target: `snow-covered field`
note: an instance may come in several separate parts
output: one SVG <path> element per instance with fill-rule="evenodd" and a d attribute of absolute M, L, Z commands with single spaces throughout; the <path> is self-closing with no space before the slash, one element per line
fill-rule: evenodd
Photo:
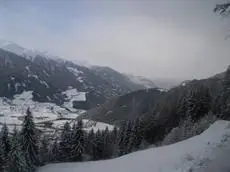
<path fill-rule="evenodd" d="M 70 88 L 69 89 L 61 93 L 66 96 L 65 102 L 64 103 L 64 107 L 68 108 L 70 110 L 75 110 L 72 107 L 72 105 L 74 101 L 86 101 L 86 97 L 85 92 L 77 92 L 79 91 L 75 88 L 76 89 Z"/>
<path fill-rule="evenodd" d="M 65 163 L 53 164 L 47 165 L 38 169 L 38 172 L 102 172 L 106 171 L 115 172 L 229 172 L 230 170 L 229 155 L 230 157 L 230 122 L 224 121 L 217 121 L 207 130 L 200 135 L 194 137 L 187 140 L 170 145 L 156 148 L 152 148 L 142 151 L 137 152 L 120 157 L 115 159 L 102 161 L 95 161 L 80 163 Z"/>
<path fill-rule="evenodd" d="M 34 118 L 34 120 L 38 128 L 44 131 L 51 132 L 55 132 L 55 129 L 61 129 L 66 121 L 70 122 L 70 124 L 73 124 L 78 116 L 86 112 L 84 110 L 76 109 L 72 108 L 72 101 L 78 100 L 81 101 L 85 101 L 85 93 L 79 92 L 75 89 L 70 89 L 62 93 L 66 95 L 66 101 L 62 106 L 58 106 L 53 103 L 42 103 L 33 101 L 32 98 L 33 98 L 32 91 L 25 91 L 21 94 L 15 95 L 13 100 L 8 100 L 10 99 L 0 97 L 0 128 L 3 123 L 6 123 L 11 131 L 12 131 L 15 125 L 20 129 L 22 124 L 23 118 L 28 107 L 30 108 Z M 109 129 L 113 129 L 113 126 L 103 123 L 88 120 L 84 118 L 84 128 L 87 132 L 92 129 L 96 130 L 99 129 L 105 129 L 107 125 Z"/>

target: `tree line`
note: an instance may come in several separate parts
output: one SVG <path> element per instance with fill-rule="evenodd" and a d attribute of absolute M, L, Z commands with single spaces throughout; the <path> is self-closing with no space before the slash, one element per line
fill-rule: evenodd
<path fill-rule="evenodd" d="M 61 133 L 51 137 L 47 133 L 42 133 L 37 129 L 33 120 L 33 116 L 31 111 L 28 108 L 22 125 L 22 128 L 19 132 L 15 127 L 12 134 L 9 133 L 9 130 L 6 124 L 3 125 L 0 134 L 0 171 L 7 172 L 31 172 L 35 171 L 37 167 L 50 163 L 63 162 L 74 162 L 106 159 L 120 156 L 139 149 L 142 143 L 142 139 L 139 128 L 139 120 L 123 122 L 119 130 L 116 126 L 112 131 L 109 131 L 108 127 L 104 130 L 93 131 L 93 129 L 88 132 L 83 130 L 83 124 L 82 120 L 77 120 L 71 127 L 70 123 L 66 122 Z"/>
<path fill-rule="evenodd" d="M 62 130 L 56 134 L 51 136 L 36 128 L 33 118 L 32 112 L 28 108 L 24 118 L 21 130 L 19 132 L 15 127 L 12 134 L 10 133 L 6 124 L 3 125 L 0 134 L 0 171 L 7 172 L 31 172 L 35 171 L 37 167 L 50 163 L 63 162 L 76 162 L 114 158 L 145 148 L 149 145 L 153 144 L 160 145 L 173 143 L 190 137 L 199 134 L 203 131 L 213 122 L 218 118 L 225 119 L 230 119 L 229 103 L 230 101 L 230 68 L 225 73 L 225 77 L 221 80 L 222 86 L 220 92 L 215 98 L 211 95 L 209 89 L 201 84 L 191 84 L 187 86 L 178 87 L 169 91 L 156 105 L 151 112 L 137 119 L 124 121 L 117 127 L 111 131 L 107 128 L 104 130 L 91 130 L 87 132 L 83 129 L 83 124 L 82 120 L 77 120 L 72 125 L 66 121 Z"/>

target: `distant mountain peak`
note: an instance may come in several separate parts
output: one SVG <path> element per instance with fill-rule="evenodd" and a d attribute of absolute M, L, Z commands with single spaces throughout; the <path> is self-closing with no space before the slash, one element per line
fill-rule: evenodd
<path fill-rule="evenodd" d="M 31 49 L 26 48 L 19 45 L 18 44 L 11 41 L 6 40 L 2 39 L 0 39 L 0 48 L 10 52 L 12 52 L 29 60 L 33 60 L 36 56 L 40 56 L 57 61 L 62 62 L 68 61 L 69 60 L 65 60 L 58 56 L 51 53 L 47 51 L 39 51 L 33 48 Z M 91 66 L 88 62 L 84 61 L 76 60 L 75 59 L 70 61 L 74 63 L 74 64 L 90 68 Z"/>
<path fill-rule="evenodd" d="M 4 49 L 4 50 L 12 52 L 20 56 L 22 56 L 28 59 L 32 59 L 33 58 L 37 55 L 39 54 L 39 52 L 33 49 L 28 49 L 21 46 L 11 41 L 9 41 L 1 39 L 0 42 L 0 48 Z"/>

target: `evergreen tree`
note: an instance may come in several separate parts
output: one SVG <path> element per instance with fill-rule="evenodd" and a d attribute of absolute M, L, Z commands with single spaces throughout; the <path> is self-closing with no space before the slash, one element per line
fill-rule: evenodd
<path fill-rule="evenodd" d="M 226 92 L 230 93 L 230 66 L 229 66 L 225 73 L 224 79 L 223 82 L 224 87 L 225 91 L 228 91 Z"/>
<path fill-rule="evenodd" d="M 33 121 L 33 117 L 31 112 L 29 108 L 28 108 L 24 119 L 21 134 L 22 150 L 23 150 L 26 156 L 26 161 L 31 164 L 31 168 L 35 167 L 33 166 L 37 166 L 41 163 L 39 163 L 38 148 L 38 133 L 35 127 L 35 125 Z"/>
<path fill-rule="evenodd" d="M 115 156 L 120 156 L 124 154 L 123 151 L 124 153 L 124 142 L 126 127 L 126 123 L 128 123 L 123 121 L 120 126 L 119 132 L 118 135 L 119 140 L 118 140 L 117 144 L 117 148 L 118 148 L 116 153 L 117 155 Z"/>
<path fill-rule="evenodd" d="M 206 113 L 207 114 L 210 109 L 211 99 L 211 97 L 208 88 L 204 87 L 205 86 L 200 86 L 200 87 L 192 89 L 190 92 L 190 94 L 187 100 L 187 112 L 186 116 L 190 116 L 194 122 L 195 121 L 196 121 L 203 117 Z"/>
<path fill-rule="evenodd" d="M 9 172 L 28 172 L 32 171 L 28 166 L 27 162 L 26 161 L 25 155 L 22 150 L 21 147 L 21 146 L 18 136 L 19 138 L 17 131 L 15 127 L 14 132 L 12 138 L 12 144 L 11 149 L 9 153 L 9 157 L 10 157 L 7 162 L 6 167 L 6 171 Z"/>
<path fill-rule="evenodd" d="M 130 121 L 130 124 L 129 124 L 131 128 L 130 131 L 128 143 L 127 149 L 127 153 L 131 153 L 134 149 L 134 145 L 137 143 L 135 143 L 137 140 L 136 134 L 137 134 L 135 130 L 135 124 L 134 123 Z"/>
<path fill-rule="evenodd" d="M 219 106 L 221 106 L 222 118 L 226 119 L 230 119 L 230 114 L 229 116 L 230 112 L 230 66 L 225 73 L 225 76 L 223 81 L 223 85 L 224 89 L 222 94 L 221 97 L 221 101 Z"/>
<path fill-rule="evenodd" d="M 116 154 L 118 150 L 118 144 L 119 140 L 118 135 L 118 130 L 116 126 L 113 128 L 113 130 L 110 135 L 111 135 L 111 143 L 112 145 L 111 146 L 112 156 L 116 156 L 118 154 Z"/>
<path fill-rule="evenodd" d="M 85 142 L 86 142 L 86 150 L 87 154 L 91 156 L 92 158 L 93 156 L 93 152 L 95 141 L 95 134 L 93 129 L 92 128 L 87 136 L 87 138 Z"/>
<path fill-rule="evenodd" d="M 84 150 L 85 146 L 84 139 L 83 124 L 82 120 L 79 120 L 76 126 L 76 124 L 75 124 L 72 132 L 71 143 L 71 157 L 72 161 L 82 161 L 82 157 Z"/>
<path fill-rule="evenodd" d="M 59 153 L 59 149 L 57 139 L 56 137 L 54 141 L 50 146 L 49 149 L 49 161 L 52 162 L 58 162 L 59 158 L 58 159 Z"/>
<path fill-rule="evenodd" d="M 132 126 L 132 122 L 131 121 L 127 121 L 125 124 L 125 127 L 121 129 L 123 130 L 120 131 L 121 137 L 119 143 L 119 156 L 125 155 L 125 154 L 129 153 L 130 148 L 129 147 L 130 144 L 129 144 L 131 133 Z"/>
<path fill-rule="evenodd" d="M 140 127 L 140 123 L 139 119 L 136 119 L 132 126 L 130 139 L 129 144 L 129 152 L 132 152 L 134 149 L 135 151 L 140 149 L 140 146 L 142 142 L 142 135 Z"/>
<path fill-rule="evenodd" d="M 185 92 L 181 93 L 179 100 L 177 103 L 176 112 L 177 116 L 180 118 L 185 118 L 187 110 L 188 105 L 188 101 L 187 101 L 189 94 L 190 93 L 183 91 Z M 177 120 L 179 123 L 179 119 Z"/>
<path fill-rule="evenodd" d="M 111 139 L 114 145 L 115 144 L 117 143 L 118 131 L 118 130 L 116 126 L 113 128 L 113 130 L 111 134 Z"/>
<path fill-rule="evenodd" d="M 67 121 L 64 125 L 63 132 L 62 130 L 59 146 L 59 153 L 58 157 L 59 161 L 64 162 L 68 162 L 71 158 L 70 159 L 71 155 L 71 128 L 69 123 Z"/>
<path fill-rule="evenodd" d="M 43 165 L 49 162 L 49 140 L 47 135 L 45 135 L 41 138 L 40 143 L 39 151 L 41 165 L 42 163 Z"/>
<path fill-rule="evenodd" d="M 108 127 L 107 126 L 105 130 L 104 130 L 102 135 L 103 139 L 103 156 L 102 154 L 103 159 L 107 159 L 111 157 L 113 152 L 112 151 L 112 143 L 109 130 L 108 131 Z"/>
<path fill-rule="evenodd" d="M 0 147 L 0 171 L 3 171 L 4 167 L 4 162 L 2 149 Z"/>
<path fill-rule="evenodd" d="M 2 157 L 4 161 L 7 161 L 8 154 L 11 148 L 10 143 L 9 137 L 8 134 L 8 128 L 6 124 L 4 124 L 1 130 L 0 137 L 0 147 L 2 151 Z"/>
<path fill-rule="evenodd" d="M 100 130 L 98 130 L 95 135 L 95 139 L 93 145 L 93 158 L 94 160 L 98 160 L 103 158 L 103 145 L 102 134 Z"/>

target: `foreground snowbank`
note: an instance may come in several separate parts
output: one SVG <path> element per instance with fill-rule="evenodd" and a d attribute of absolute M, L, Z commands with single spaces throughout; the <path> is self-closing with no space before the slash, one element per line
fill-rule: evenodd
<path fill-rule="evenodd" d="M 200 135 L 184 141 L 174 144 L 167 146 L 157 148 L 153 148 L 146 150 L 137 152 L 118 158 L 110 160 L 102 161 L 89 162 L 79 163 L 67 163 L 51 164 L 40 168 L 37 172 L 72 172 L 76 171 L 83 172 L 102 172 L 106 171 L 113 172 L 195 172 L 193 171 L 199 172 L 203 171 L 214 172 L 224 172 L 230 169 L 230 164 L 227 163 L 230 156 L 230 122 L 224 121 L 217 121 L 207 130 Z"/>

